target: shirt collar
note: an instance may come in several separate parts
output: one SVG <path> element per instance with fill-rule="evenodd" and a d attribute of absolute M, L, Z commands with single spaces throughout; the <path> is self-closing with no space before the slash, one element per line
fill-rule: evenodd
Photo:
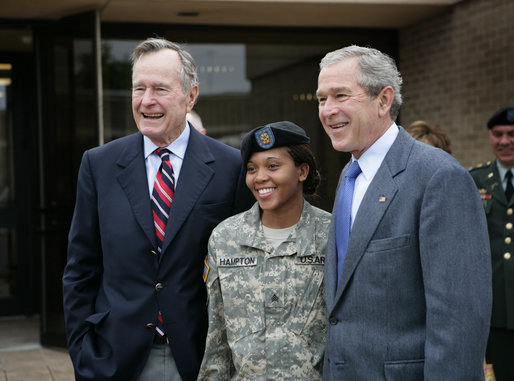
<path fill-rule="evenodd" d="M 394 142 L 399 132 L 398 126 L 394 122 L 379 139 L 364 152 L 358 160 L 363 175 L 368 181 L 374 177 L 387 153 Z M 355 160 L 352 154 L 352 161 Z"/>
<path fill-rule="evenodd" d="M 169 145 L 166 147 L 176 156 L 183 160 L 188 143 L 190 135 L 190 127 L 189 122 L 186 122 L 186 125 L 180 136 L 176 139 Z M 144 150 L 145 160 L 160 146 L 155 145 L 147 136 L 144 136 Z"/>
<path fill-rule="evenodd" d="M 502 182 L 505 178 L 505 176 L 506 172 L 511 168 L 506 168 L 505 166 L 501 164 L 499 160 L 496 160 L 496 162 L 499 174 L 499 175 Z"/>

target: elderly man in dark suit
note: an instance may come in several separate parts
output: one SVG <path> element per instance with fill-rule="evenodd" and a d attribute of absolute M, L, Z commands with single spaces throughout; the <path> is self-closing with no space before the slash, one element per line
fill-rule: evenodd
<path fill-rule="evenodd" d="M 212 229 L 222 220 L 249 207 L 253 200 L 245 185 L 240 156 L 238 151 L 199 133 L 186 122 L 186 113 L 192 109 L 199 92 L 195 61 L 181 46 L 162 39 L 148 39 L 137 46 L 133 54 L 132 95 L 133 113 L 139 132 L 85 152 L 79 172 L 76 205 L 69 236 L 68 259 L 63 278 L 64 306 L 69 348 L 77 380 L 176 380 L 191 381 L 196 380 L 204 350 L 207 326 L 206 293 L 202 278 L 203 264 L 207 251 L 207 241 Z"/>
<path fill-rule="evenodd" d="M 351 46 L 327 54 L 321 62 L 318 81 L 319 117 L 335 149 L 352 153 L 352 162 L 342 172 L 332 219 L 325 265 L 328 334 L 324 367 L 324 379 L 337 381 L 426 380 L 478 381 L 484 379 L 483 364 L 491 307 L 491 276 L 488 238 L 485 216 L 471 176 L 459 163 L 446 152 L 415 140 L 395 122 L 401 103 L 401 76 L 391 58 L 375 49 Z"/>

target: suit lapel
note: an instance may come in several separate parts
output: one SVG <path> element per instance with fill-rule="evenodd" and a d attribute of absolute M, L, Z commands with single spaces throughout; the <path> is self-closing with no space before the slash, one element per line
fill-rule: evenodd
<path fill-rule="evenodd" d="M 394 179 L 396 175 L 405 170 L 414 140 L 401 126 L 399 133 L 396 139 L 386 155 L 380 167 L 375 175 L 366 192 L 358 210 L 352 229 L 342 273 L 335 295 L 335 300 L 331 307 L 340 299 L 377 228 L 388 208 L 398 191 L 398 187 Z"/>
<path fill-rule="evenodd" d="M 331 221 L 328 241 L 327 246 L 325 269 L 325 285 L 327 308 L 330 312 L 332 306 L 334 305 L 334 298 L 336 293 L 337 275 L 337 261 L 336 234 L 336 208 L 339 189 L 351 162 L 349 162 L 342 171 L 340 176 L 338 185 L 336 189 L 336 194 L 332 210 Z"/>
<path fill-rule="evenodd" d="M 336 300 L 340 297 L 347 284 L 364 253 L 385 212 L 397 193 L 398 189 L 387 166 L 382 166 L 376 174 L 365 195 L 358 210 L 352 230 L 345 259 L 340 281 L 336 293 Z"/>
<path fill-rule="evenodd" d="M 210 181 L 215 172 L 207 164 L 214 161 L 214 157 L 205 141 L 205 137 L 191 127 L 191 132 L 188 144 L 174 196 L 162 249 L 163 254 L 172 241 L 192 210 L 198 199 Z"/>
<path fill-rule="evenodd" d="M 141 134 L 137 133 L 129 137 L 129 141 L 117 162 L 120 169 L 117 179 L 123 189 L 128 199 L 135 217 L 137 221 L 153 246 L 156 247 L 156 240 L 151 209 L 151 204 L 146 173 L 143 145 L 143 138 Z"/>

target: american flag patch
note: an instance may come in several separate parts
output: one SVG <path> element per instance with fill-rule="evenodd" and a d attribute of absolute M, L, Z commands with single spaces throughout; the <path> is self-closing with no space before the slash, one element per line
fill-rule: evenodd
<path fill-rule="evenodd" d="M 208 264 L 207 263 L 207 255 L 204 260 L 203 280 L 204 282 L 205 284 L 207 279 L 207 278 L 210 268 Z"/>

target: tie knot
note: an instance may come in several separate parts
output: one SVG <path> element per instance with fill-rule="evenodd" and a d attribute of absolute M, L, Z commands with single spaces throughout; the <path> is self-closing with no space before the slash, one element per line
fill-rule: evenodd
<path fill-rule="evenodd" d="M 166 148 L 159 148 L 155 150 L 155 152 L 159 157 L 160 155 L 161 160 L 167 161 L 168 160 L 169 160 L 170 151 Z"/>
<path fill-rule="evenodd" d="M 513 176 L 513 175 L 511 171 L 512 170 L 508 170 L 505 175 L 505 177 L 507 180 L 511 180 Z"/>
<path fill-rule="evenodd" d="M 356 160 L 352 162 L 345 176 L 346 177 L 352 178 L 356 178 L 361 172 L 361 169 L 359 165 L 357 160 Z"/>

